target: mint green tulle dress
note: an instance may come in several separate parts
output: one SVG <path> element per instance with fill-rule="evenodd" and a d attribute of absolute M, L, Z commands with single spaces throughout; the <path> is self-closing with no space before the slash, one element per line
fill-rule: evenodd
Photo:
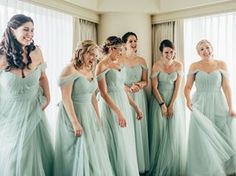
<path fill-rule="evenodd" d="M 79 137 L 74 136 L 74 132 L 71 121 L 68 116 L 63 102 L 59 103 L 59 111 L 56 132 L 55 160 L 55 176 L 114 176 L 109 158 L 105 140 L 102 128 L 97 121 L 97 117 L 95 109 L 92 103 L 92 96 L 97 88 L 97 83 L 96 79 L 90 80 L 78 73 L 64 78 L 59 81 L 59 85 L 62 86 L 73 83 L 72 95 L 71 96 L 73 103 L 75 112 L 79 122 L 83 129 L 82 135 Z"/>
<path fill-rule="evenodd" d="M 53 151 L 46 118 L 44 111 L 42 111 L 41 106 L 45 100 L 42 89 L 39 84 L 39 79 L 46 66 L 45 64 L 42 64 L 29 75 L 23 78 L 11 72 L 7 72 L 4 70 L 0 70 L 0 176 L 53 176 Z"/>
<path fill-rule="evenodd" d="M 149 161 L 149 149 L 148 132 L 147 123 L 148 119 L 148 115 L 147 98 L 145 91 L 142 89 L 137 92 L 133 93 L 129 93 L 135 102 L 142 111 L 145 117 L 141 120 L 137 120 L 136 117 L 137 116 L 133 108 L 132 111 L 132 115 L 134 126 L 135 133 L 136 149 L 138 161 L 139 172 L 142 173 L 148 171 L 150 166 Z M 125 85 L 129 87 L 130 87 L 135 83 L 140 82 L 142 79 L 142 73 L 144 72 L 148 72 L 147 66 L 140 64 L 137 65 L 132 67 L 127 67 L 129 66 L 125 65 L 126 69 L 126 76 Z"/>
<path fill-rule="evenodd" d="M 224 70 L 216 70 L 210 73 L 204 72 L 200 70 L 197 70 L 188 74 L 194 75 L 195 81 L 196 91 L 192 99 L 193 106 L 193 110 L 191 113 L 190 125 L 189 130 L 188 149 L 187 166 L 187 171 L 186 175 L 191 176 L 226 176 L 224 175 L 235 173 L 236 169 L 235 154 L 235 145 L 236 147 L 235 138 L 235 120 L 228 115 L 228 108 L 225 97 L 222 92 L 221 88 L 222 82 L 222 78 L 228 76 Z"/>
<path fill-rule="evenodd" d="M 99 99 L 99 107 L 101 115 L 103 122 L 103 128 L 109 153 L 110 160 L 116 176 L 139 176 L 139 172 L 138 168 L 135 143 L 134 127 L 131 109 L 127 96 L 124 89 L 124 83 L 126 74 L 125 67 L 121 67 L 123 68 L 119 71 L 115 69 L 108 69 L 101 73 L 97 77 L 98 81 L 104 79 L 106 80 L 108 94 L 123 113 L 125 117 L 127 122 L 127 128 L 122 128 L 119 126 L 116 114 L 110 108 L 102 97 L 98 97 Z"/>
<path fill-rule="evenodd" d="M 182 102 L 180 94 L 176 100 L 173 109 L 173 114 L 172 118 L 168 119 L 162 116 L 161 109 L 159 104 L 156 99 L 154 95 L 152 95 L 150 103 L 149 123 L 150 149 L 150 170 L 148 175 L 155 176 L 181 176 L 185 174 L 186 158 L 186 135 L 185 126 L 184 105 Z M 174 91 L 175 86 L 175 82 L 179 74 L 181 77 L 182 73 L 178 72 L 167 73 L 160 71 L 158 71 L 151 76 L 152 79 L 158 79 L 158 89 L 167 107 L 171 101 Z"/>

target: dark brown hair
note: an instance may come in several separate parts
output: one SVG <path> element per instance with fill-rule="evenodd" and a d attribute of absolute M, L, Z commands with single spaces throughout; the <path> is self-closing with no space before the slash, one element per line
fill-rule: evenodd
<path fill-rule="evenodd" d="M 27 54 L 27 61 L 26 65 L 23 61 L 23 57 L 22 55 L 23 51 L 22 46 L 17 40 L 12 32 L 12 29 L 16 29 L 28 22 L 32 22 L 34 25 L 32 18 L 24 15 L 22 14 L 16 14 L 18 15 L 14 15 L 10 20 L 7 25 L 7 27 L 0 42 L 0 54 L 3 55 L 5 54 L 7 59 L 8 66 L 7 66 L 6 70 L 10 72 L 11 68 L 17 68 L 24 69 L 25 67 L 29 68 L 29 64 L 33 63 L 32 62 L 30 55 L 30 52 L 34 50 L 35 48 L 34 42 L 32 41 L 30 45 L 26 46 Z"/>
<path fill-rule="evenodd" d="M 114 47 L 118 45 L 122 45 L 123 43 L 122 39 L 116 36 L 111 36 L 107 38 L 105 44 L 104 42 L 103 48 L 102 46 L 103 52 L 104 54 L 108 54 L 109 50 L 110 47 Z"/>

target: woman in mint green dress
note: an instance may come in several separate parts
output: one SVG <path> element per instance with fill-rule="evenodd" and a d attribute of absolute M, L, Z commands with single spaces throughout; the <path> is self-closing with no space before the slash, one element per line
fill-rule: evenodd
<path fill-rule="evenodd" d="M 45 65 L 40 48 L 34 45 L 33 41 L 32 41 L 34 33 L 34 25 L 33 21 L 30 17 L 20 14 L 13 16 L 9 21 L 0 44 L 0 147 L 0 176 L 49 176 L 53 175 L 53 151 L 46 118 L 44 111 L 48 104 L 50 99 L 49 89 L 47 77 L 45 73 Z"/>
<path fill-rule="evenodd" d="M 233 130 L 235 130 L 235 121 L 232 117 L 236 115 L 233 109 L 231 94 L 231 92 L 228 81 L 226 64 L 222 61 L 213 58 L 213 49 L 211 43 L 206 40 L 201 40 L 197 45 L 197 51 L 202 60 L 193 63 L 190 67 L 188 77 L 185 88 L 185 95 L 188 107 L 191 111 L 191 115 L 189 131 L 188 147 L 187 168 L 186 175 L 195 176 L 222 176 L 236 173 L 235 150 L 236 145 L 235 140 L 235 136 Z M 196 91 L 192 98 L 190 98 L 190 93 L 194 82 L 196 87 Z M 224 95 L 222 92 L 223 89 Z"/>
<path fill-rule="evenodd" d="M 126 90 L 128 91 L 132 98 L 140 108 L 142 110 L 144 117 L 142 120 L 138 121 L 136 119 L 136 114 L 134 110 L 132 110 L 133 119 L 135 132 L 136 150 L 137 154 L 139 171 L 140 173 L 144 173 L 149 170 L 149 145 L 148 138 L 147 119 L 148 115 L 147 106 L 147 99 L 146 94 L 144 90 L 148 83 L 148 70 L 147 65 L 145 59 L 137 55 L 137 37 L 135 33 L 131 32 L 127 32 L 127 33 L 123 35 L 122 39 L 125 44 L 126 49 L 125 60 L 124 58 L 126 73 L 126 81 L 125 79 Z"/>
<path fill-rule="evenodd" d="M 163 40 L 160 45 L 160 50 L 162 54 L 162 58 L 156 61 L 153 66 L 151 78 L 152 82 L 152 94 L 150 105 L 149 127 L 150 145 L 150 164 L 151 168 L 149 174 L 149 175 L 154 176 L 180 176 L 184 175 L 185 169 L 185 162 L 186 156 L 185 152 L 186 140 L 185 124 L 184 111 L 183 113 L 184 106 L 179 95 L 178 96 L 181 82 L 182 72 L 182 64 L 175 59 L 175 49 L 174 45 L 171 41 L 167 40 Z"/>
<path fill-rule="evenodd" d="M 75 51 L 71 62 L 63 71 L 59 81 L 59 84 L 61 88 L 62 97 L 62 101 L 59 105 L 59 112 L 56 133 L 55 162 L 55 176 L 114 176 L 110 162 L 102 129 L 95 92 L 97 88 L 97 80 L 94 78 L 93 69 L 98 53 L 98 47 L 92 40 L 84 40 Z"/>
<path fill-rule="evenodd" d="M 139 174 L 137 160 L 135 143 L 134 126 L 132 116 L 131 108 L 130 104 L 133 106 L 137 114 L 137 120 L 141 119 L 143 115 L 139 108 L 135 103 L 126 93 L 124 89 L 124 85 L 126 72 L 125 68 L 121 59 L 122 47 L 121 49 L 123 43 L 121 39 L 115 36 L 110 36 L 107 40 L 103 47 L 104 57 L 99 63 L 96 69 L 96 73 L 98 81 L 98 86 L 100 91 L 99 104 L 99 109 L 100 109 L 104 132 L 108 149 L 110 160 L 116 176 L 138 176 Z"/>

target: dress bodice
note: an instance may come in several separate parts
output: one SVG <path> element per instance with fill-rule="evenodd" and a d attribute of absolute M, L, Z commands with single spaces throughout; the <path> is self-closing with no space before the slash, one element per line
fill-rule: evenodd
<path fill-rule="evenodd" d="M 105 78 L 107 86 L 107 88 L 108 92 L 119 91 L 124 90 L 124 85 L 126 78 L 126 69 L 123 65 L 121 68 L 121 70 L 111 69 L 109 68 L 101 73 L 97 76 L 98 81 L 104 78 Z"/>
<path fill-rule="evenodd" d="M 158 77 L 158 89 L 161 91 L 170 90 L 174 89 L 175 82 L 178 76 L 178 74 L 180 74 L 182 73 L 177 71 L 169 73 L 168 73 L 160 71 L 153 73 L 152 78 Z"/>
<path fill-rule="evenodd" d="M 59 80 L 59 85 L 61 86 L 67 84 L 71 82 L 73 82 L 72 97 L 73 101 L 77 101 L 82 102 L 87 101 L 91 102 L 91 97 L 93 93 L 94 93 L 97 88 L 97 83 L 96 79 L 92 78 L 94 79 L 89 80 L 84 76 L 78 73 L 71 75 L 63 78 Z"/>
<path fill-rule="evenodd" d="M 35 96 L 37 95 L 39 88 L 39 81 L 41 74 L 41 72 L 45 70 L 46 66 L 45 62 L 44 64 L 40 64 L 35 70 L 24 78 L 23 78 L 19 76 L 14 73 L 5 71 L 6 70 L 0 70 L 0 92 L 1 92 L 0 96 L 1 98 L 14 99 L 30 99 Z"/>
<path fill-rule="evenodd" d="M 192 73 L 195 74 L 195 83 L 196 89 L 199 93 L 199 91 L 209 92 L 216 91 L 220 91 L 221 89 L 222 80 L 222 76 L 226 74 L 225 73 L 223 70 L 216 70 L 209 73 L 199 70 L 197 70 Z"/>
<path fill-rule="evenodd" d="M 129 86 L 133 84 L 134 83 L 141 81 L 142 77 L 142 75 L 143 71 L 147 71 L 148 70 L 146 66 L 142 64 L 138 64 L 138 65 L 132 67 L 128 67 L 130 66 L 125 65 L 126 71 L 126 77 L 125 84 Z"/>

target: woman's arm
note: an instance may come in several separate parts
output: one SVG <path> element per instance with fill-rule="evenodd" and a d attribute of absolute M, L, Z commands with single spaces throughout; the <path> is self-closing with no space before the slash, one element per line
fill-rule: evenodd
<path fill-rule="evenodd" d="M 137 115 L 137 119 L 140 120 L 143 118 L 143 114 L 141 110 L 137 105 L 129 93 L 129 92 L 126 91 L 126 88 L 125 90 L 129 101 L 129 103 L 134 109 Z"/>
<path fill-rule="evenodd" d="M 231 89 L 229 85 L 228 78 L 227 79 L 226 75 L 223 76 L 222 84 L 222 88 L 226 98 L 229 110 L 229 115 L 232 116 L 236 116 L 236 114 L 233 109 L 232 100 L 232 94 Z M 227 67 L 226 65 L 223 61 L 219 64 L 221 64 L 221 68 L 227 73 Z"/>
<path fill-rule="evenodd" d="M 187 103 L 187 107 L 192 111 L 192 101 L 190 95 L 193 84 L 195 79 L 195 75 L 193 74 L 189 74 L 191 73 L 195 70 L 193 64 L 190 66 L 189 72 L 185 86 L 184 91 L 185 97 L 187 102 L 185 103 Z"/>
<path fill-rule="evenodd" d="M 65 107 L 67 114 L 70 120 L 74 130 L 74 135 L 77 136 L 81 136 L 83 130 L 77 118 L 74 108 L 73 102 L 71 98 L 72 89 L 73 85 L 73 83 L 69 83 L 65 85 L 62 85 L 61 87 L 62 99 L 64 107 Z"/>
<path fill-rule="evenodd" d="M 92 95 L 92 103 L 96 112 L 98 122 L 99 120 L 100 122 L 100 115 L 99 111 L 98 104 L 95 93 Z"/>
<path fill-rule="evenodd" d="M 4 69 L 7 65 L 7 61 L 5 53 L 4 55 L 1 55 L 0 53 L 0 69 Z"/>
<path fill-rule="evenodd" d="M 83 129 L 79 122 L 76 114 L 75 111 L 72 98 L 71 98 L 73 87 L 74 82 L 72 81 L 69 82 L 64 84 L 61 84 L 60 89 L 61 87 L 62 101 L 64 106 L 67 114 L 73 127 L 74 131 L 74 135 L 79 137 L 80 136 L 82 135 Z M 74 74 L 74 70 L 75 72 L 73 65 L 68 65 L 63 71 L 60 77 L 61 80 L 65 79 L 64 78 Z"/>
<path fill-rule="evenodd" d="M 141 80 L 138 82 L 137 82 L 130 87 L 131 92 L 137 92 L 141 89 L 142 89 L 147 86 L 148 82 L 148 71 L 146 62 L 143 58 L 139 58 L 141 59 L 141 63 L 145 68 L 142 67 L 142 73 Z"/>
<path fill-rule="evenodd" d="M 139 87 L 141 89 L 142 89 L 148 85 L 148 70 L 146 62 L 144 58 L 141 58 L 141 64 L 145 66 L 145 68 L 142 68 L 142 78 L 140 82 L 136 83 Z"/>
<path fill-rule="evenodd" d="M 156 100 L 160 106 L 163 116 L 166 116 L 167 115 L 167 111 L 166 102 L 165 104 L 164 100 L 161 95 L 158 89 L 158 76 L 154 77 L 153 76 L 151 82 L 152 88 L 152 92 Z M 152 75 L 156 73 L 158 70 L 157 66 L 158 68 L 158 66 L 154 64 L 152 71 Z"/>
<path fill-rule="evenodd" d="M 100 93 L 100 94 L 107 104 L 113 111 L 117 116 L 119 125 L 122 127 L 126 127 L 126 122 L 125 118 L 123 114 L 116 104 L 115 103 L 110 96 L 107 91 L 107 86 L 106 81 L 104 76 L 102 79 L 98 80 L 98 86 Z M 105 69 L 101 69 L 102 66 L 100 65 L 103 63 L 101 63 L 97 66 L 96 73 L 97 76 L 105 70 Z M 105 68 L 107 69 L 109 68 Z"/>
<path fill-rule="evenodd" d="M 43 111 L 48 105 L 50 101 L 50 96 L 49 85 L 47 76 L 45 72 L 42 72 L 39 80 L 40 84 L 41 88 L 42 86 L 44 96 L 46 97 L 46 101 L 42 108 Z"/>
<path fill-rule="evenodd" d="M 182 78 L 182 75 L 178 74 L 177 78 L 174 84 L 175 84 L 175 86 L 173 94 L 169 105 L 167 109 L 168 113 L 167 113 L 168 115 L 166 116 L 171 117 L 173 116 L 173 110 L 174 104 L 177 98 L 179 91 Z M 182 64 L 180 63 L 178 63 L 178 72 L 182 72 Z"/>
<path fill-rule="evenodd" d="M 48 79 L 45 71 L 42 71 L 41 74 L 39 81 L 39 83 L 42 89 L 43 89 L 43 93 L 46 98 L 46 101 L 42 108 L 43 111 L 49 104 L 50 100 L 50 92 Z M 36 62 L 32 64 L 36 64 L 39 65 L 44 63 L 44 61 L 42 53 L 40 48 L 38 47 L 37 46 L 34 52 L 31 57 L 32 57 L 32 63 L 33 61 Z"/>

